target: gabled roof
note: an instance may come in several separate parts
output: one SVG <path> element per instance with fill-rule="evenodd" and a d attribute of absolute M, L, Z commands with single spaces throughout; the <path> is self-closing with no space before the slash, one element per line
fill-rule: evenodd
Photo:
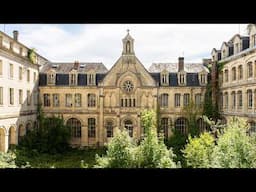
<path fill-rule="evenodd" d="M 108 70 L 107 69 L 104 65 L 103 63 L 87 63 L 83 62 L 78 64 L 78 66 L 74 63 L 67 63 L 61 62 L 63 63 L 48 63 L 45 65 L 43 67 L 40 72 L 42 73 L 46 73 L 51 70 L 55 70 L 56 73 L 69 73 L 73 69 L 77 68 L 77 72 L 80 73 L 86 73 L 89 71 L 93 71 L 96 73 L 107 73 Z"/>
<path fill-rule="evenodd" d="M 178 63 L 153 63 L 149 68 L 149 72 L 152 73 L 160 73 L 164 70 L 166 70 L 170 73 L 177 73 L 178 71 Z M 201 63 L 185 63 L 184 66 L 184 71 L 188 73 L 196 73 L 200 72 L 204 70 L 207 72 L 209 72 L 208 68 L 202 65 L 204 64 Z"/>

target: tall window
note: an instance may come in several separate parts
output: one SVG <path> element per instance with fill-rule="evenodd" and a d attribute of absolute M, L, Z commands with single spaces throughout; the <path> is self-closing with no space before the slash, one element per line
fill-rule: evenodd
<path fill-rule="evenodd" d="M 10 88 L 9 91 L 9 97 L 10 105 L 14 105 L 14 88 Z"/>
<path fill-rule="evenodd" d="M 81 94 L 77 93 L 76 95 L 75 93 L 75 107 L 81 107 Z"/>
<path fill-rule="evenodd" d="M 27 82 L 30 82 L 30 70 L 27 70 Z"/>
<path fill-rule="evenodd" d="M 178 118 L 175 123 L 175 127 L 176 131 L 178 131 L 183 134 L 186 134 L 187 132 L 187 124 L 188 122 L 186 121 L 188 120 L 182 117 L 180 118 Z"/>
<path fill-rule="evenodd" d="M 248 108 L 251 109 L 253 104 L 253 97 L 252 90 L 248 90 L 247 92 L 248 104 Z"/>
<path fill-rule="evenodd" d="M 23 71 L 22 67 L 19 67 L 19 80 L 22 80 L 22 69 Z"/>
<path fill-rule="evenodd" d="M 55 107 L 59 107 L 60 102 L 59 101 L 59 94 L 53 94 L 53 106 Z"/>
<path fill-rule="evenodd" d="M 49 73 L 47 76 L 47 83 L 51 85 L 52 83 L 54 86 L 55 82 L 55 73 Z"/>
<path fill-rule="evenodd" d="M 187 106 L 189 105 L 190 98 L 190 94 L 186 93 L 185 95 L 184 93 L 184 101 L 183 99 L 184 104 L 182 105 Z"/>
<path fill-rule="evenodd" d="M 255 133 L 256 131 L 256 123 L 253 121 L 252 120 L 249 124 L 249 131 L 250 135 L 251 133 Z"/>
<path fill-rule="evenodd" d="M 162 94 L 161 93 L 160 100 L 160 106 L 163 107 L 168 107 L 168 94 L 166 93 Z"/>
<path fill-rule="evenodd" d="M 232 81 L 235 81 L 236 79 L 236 68 L 234 66 L 232 69 Z"/>
<path fill-rule="evenodd" d="M 33 72 L 33 82 L 36 82 L 36 72 Z"/>
<path fill-rule="evenodd" d="M 88 121 L 88 137 L 91 138 L 95 138 L 96 134 L 96 123 L 95 118 L 89 118 Z"/>
<path fill-rule="evenodd" d="M 227 91 L 224 95 L 225 105 L 226 110 L 228 107 L 228 102 L 229 104 L 228 99 L 228 93 Z"/>
<path fill-rule="evenodd" d="M 235 109 L 236 107 L 236 94 L 234 90 L 231 94 L 232 100 L 232 109 Z"/>
<path fill-rule="evenodd" d="M 12 79 L 14 75 L 14 69 L 12 68 L 14 68 L 13 64 L 10 64 L 9 67 L 9 77 Z"/>
<path fill-rule="evenodd" d="M 70 85 L 76 85 L 77 83 L 77 75 L 73 73 L 71 74 L 70 75 Z"/>
<path fill-rule="evenodd" d="M 106 129 L 107 137 L 110 138 L 108 137 L 113 137 L 113 122 L 111 121 L 107 121 L 106 125 Z"/>
<path fill-rule="evenodd" d="M 247 65 L 247 77 L 249 78 L 253 76 L 253 67 L 252 62 L 249 62 Z"/>
<path fill-rule="evenodd" d="M 81 138 L 81 123 L 78 119 L 74 118 L 72 118 L 67 121 L 67 126 L 70 127 L 71 131 L 71 137 L 77 138 Z"/>
<path fill-rule="evenodd" d="M 88 94 L 88 107 L 96 107 L 96 95 L 94 94 Z"/>
<path fill-rule="evenodd" d="M 3 68 L 2 60 L 0 60 L 0 76 L 2 76 L 3 72 L 1 71 L 3 71 L 2 67 Z"/>
<path fill-rule="evenodd" d="M 238 70 L 238 78 L 240 81 L 243 77 L 243 69 L 242 65 L 239 65 Z"/>
<path fill-rule="evenodd" d="M 27 90 L 27 104 L 28 106 L 31 105 L 32 97 L 30 91 L 31 90 Z"/>
<path fill-rule="evenodd" d="M 95 74 L 88 74 L 88 82 L 87 80 L 88 84 L 89 85 L 95 85 Z"/>
<path fill-rule="evenodd" d="M 22 104 L 23 102 L 23 90 L 21 89 L 19 89 L 19 104 Z"/>
<path fill-rule="evenodd" d="M 204 122 L 202 118 L 199 118 L 197 121 L 197 125 L 199 129 L 200 132 L 205 132 L 203 131 L 209 130 L 209 125 Z"/>
<path fill-rule="evenodd" d="M 168 138 L 168 118 L 162 118 L 161 121 L 161 130 L 159 131 L 162 131 L 165 137 Z"/>
<path fill-rule="evenodd" d="M 35 107 L 38 103 L 38 93 L 35 89 L 33 92 L 33 100 Z"/>
<path fill-rule="evenodd" d="M 177 94 L 176 92 L 175 97 L 175 107 L 180 107 L 180 94 Z"/>
<path fill-rule="evenodd" d="M 44 105 L 45 107 L 49 107 L 50 105 L 50 94 L 44 94 Z"/>
<path fill-rule="evenodd" d="M 0 87 L 0 105 L 3 105 L 3 87 Z"/>
<path fill-rule="evenodd" d="M 133 137 L 133 124 L 131 120 L 127 120 L 124 122 L 125 128 L 126 130 L 127 128 L 130 137 Z"/>
<path fill-rule="evenodd" d="M 72 107 L 72 94 L 66 94 L 66 107 Z"/>
<path fill-rule="evenodd" d="M 195 102 L 196 106 L 200 107 L 202 103 L 201 104 L 202 98 L 201 99 L 202 95 L 200 94 L 196 94 L 195 97 Z"/>
<path fill-rule="evenodd" d="M 242 91 L 238 91 L 237 93 L 238 101 L 238 108 L 241 109 L 243 105 Z"/>
<path fill-rule="evenodd" d="M 225 72 L 225 82 L 228 82 L 229 81 L 228 74 L 229 76 L 228 72 L 228 69 L 226 69 Z"/>

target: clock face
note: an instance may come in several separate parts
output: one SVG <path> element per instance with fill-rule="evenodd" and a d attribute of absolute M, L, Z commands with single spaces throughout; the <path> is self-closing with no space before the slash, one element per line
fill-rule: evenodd
<path fill-rule="evenodd" d="M 133 83 L 129 80 L 128 80 L 124 82 L 123 85 L 123 90 L 127 92 L 128 93 L 132 92 L 134 87 Z"/>

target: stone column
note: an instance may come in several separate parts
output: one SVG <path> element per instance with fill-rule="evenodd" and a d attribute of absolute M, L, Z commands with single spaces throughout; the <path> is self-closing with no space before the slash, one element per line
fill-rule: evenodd
<path fill-rule="evenodd" d="M 7 134 L 9 133 L 5 134 L 4 138 L 5 136 L 4 147 L 4 152 L 7 152 L 9 147 L 9 134 Z"/>

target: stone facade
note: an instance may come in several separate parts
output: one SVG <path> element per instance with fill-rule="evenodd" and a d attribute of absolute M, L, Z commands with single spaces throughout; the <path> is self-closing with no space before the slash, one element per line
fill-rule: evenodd
<path fill-rule="evenodd" d="M 200 105 L 204 98 L 205 89 L 208 79 L 208 70 L 202 63 L 184 63 L 184 58 L 179 58 L 179 63 L 155 63 L 147 70 L 135 55 L 134 46 L 134 40 L 129 33 L 123 40 L 123 47 L 122 54 L 110 70 L 108 71 L 102 63 L 84 63 L 80 62 L 68 63 L 49 63 L 45 65 L 40 72 L 40 81 L 39 85 L 40 93 L 40 99 L 42 103 L 44 113 L 49 116 L 54 115 L 62 115 L 66 123 L 72 127 L 72 144 L 82 146 L 102 145 L 107 142 L 115 134 L 115 130 L 124 128 L 128 129 L 131 136 L 139 140 L 143 134 L 143 129 L 141 125 L 141 112 L 146 109 L 157 109 L 158 105 L 160 106 L 160 116 L 165 136 L 170 137 L 172 128 L 176 128 L 185 131 L 187 127 L 187 120 L 181 115 L 181 108 L 192 99 Z"/>
<path fill-rule="evenodd" d="M 218 73 L 217 78 L 213 78 L 218 81 L 219 88 L 218 101 L 219 109 L 221 114 L 227 123 L 232 117 L 237 116 L 241 117 L 247 121 L 250 125 L 252 130 L 256 130 L 256 64 L 256 25 L 252 24 L 251 23 L 249 31 L 249 36 L 241 36 L 238 34 L 231 38 L 228 43 L 223 43 L 221 50 L 213 49 L 212 54 L 213 66 L 216 66 L 218 62 L 219 64 L 224 66 L 218 71 L 213 70 L 212 78 Z M 233 51 L 231 53 L 227 53 L 227 46 L 231 47 Z"/>
<path fill-rule="evenodd" d="M 35 53 L 35 63 L 33 63 L 29 60 L 28 55 L 29 48 L 18 42 L 18 32 L 14 30 L 14 39 L 5 34 L 0 31 L 0 151 L 7 151 L 10 144 L 18 144 L 18 138 L 26 134 L 26 130 L 32 128 L 36 122 L 38 97 L 38 83 L 39 65 L 43 64 L 48 60 Z"/>

